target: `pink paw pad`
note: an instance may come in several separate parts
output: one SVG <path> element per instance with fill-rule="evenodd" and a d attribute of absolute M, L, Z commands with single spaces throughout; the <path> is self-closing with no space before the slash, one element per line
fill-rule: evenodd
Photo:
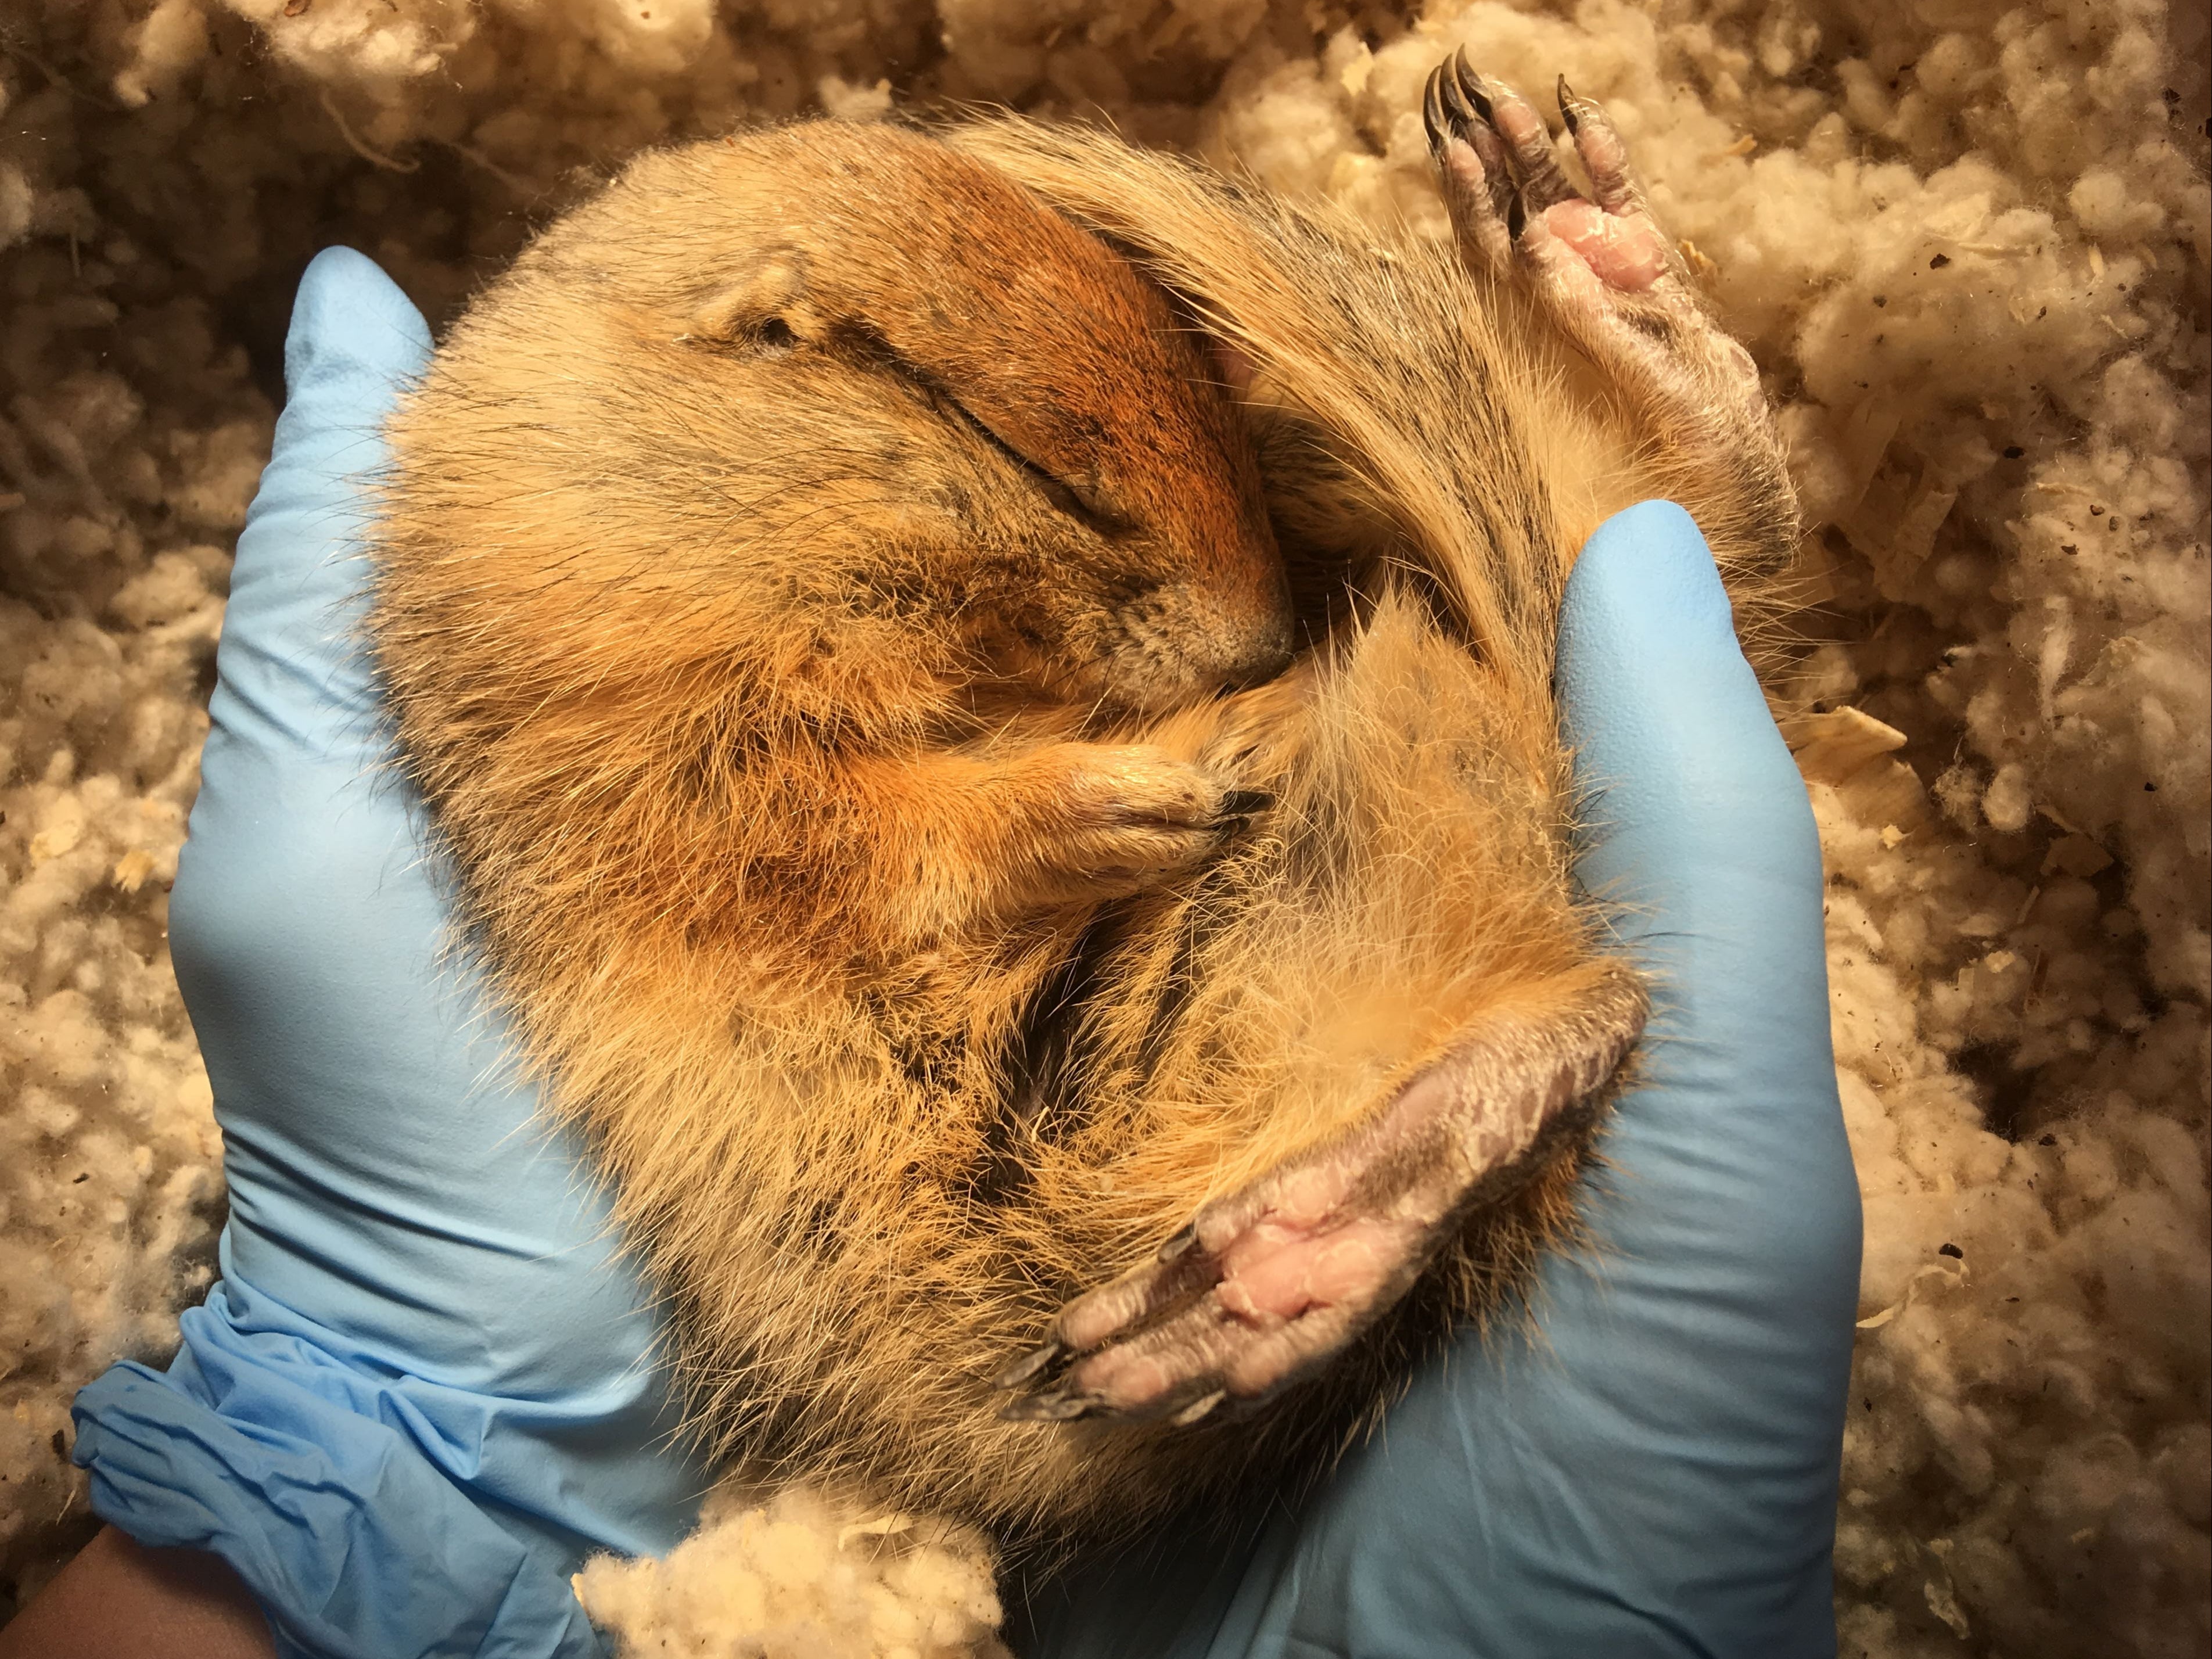
<path fill-rule="evenodd" d="M 1667 248 L 1658 230 L 1647 218 L 1631 219 L 1609 214 L 1588 201 L 1572 200 L 1556 204 L 1543 213 L 1544 225 L 1552 235 L 1574 251 L 1599 278 L 1613 289 L 1632 293 L 1648 291 L 1668 269 Z"/>
<path fill-rule="evenodd" d="M 1231 1314 L 1256 1324 L 1292 1321 L 1316 1309 L 1365 1303 L 1379 1295 L 1419 1239 L 1419 1228 L 1358 1218 L 1316 1235 L 1264 1223 L 1232 1245 L 1224 1261 L 1224 1277 L 1214 1295 Z"/>

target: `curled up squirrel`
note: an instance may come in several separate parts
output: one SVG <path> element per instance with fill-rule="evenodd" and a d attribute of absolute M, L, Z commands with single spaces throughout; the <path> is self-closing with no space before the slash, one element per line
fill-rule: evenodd
<path fill-rule="evenodd" d="M 471 928 L 534 1064 L 590 1136 L 628 1231 L 671 1299 L 695 1423 L 714 1449 L 776 1479 L 844 1480 L 1016 1537 L 1096 1537 L 1261 1469 L 1316 1463 L 1376 1408 L 1410 1354 L 1493 1309 L 1535 1250 L 1567 1235 L 1593 1125 L 1644 1024 L 1647 994 L 1568 877 L 1575 808 L 1550 689 L 1558 600 L 1577 548 L 1613 510 L 1656 495 L 1690 508 L 1745 605 L 1790 556 L 1796 509 L 1753 366 L 1705 314 L 1599 106 L 1559 90 L 1587 186 L 1570 183 L 1533 105 L 1458 62 L 1431 80 L 1426 116 L 1455 237 L 1394 236 L 1088 131 L 1001 119 L 929 131 L 817 121 L 648 155 L 544 235 L 468 310 L 393 425 L 372 630 L 405 757 L 460 872 Z"/>

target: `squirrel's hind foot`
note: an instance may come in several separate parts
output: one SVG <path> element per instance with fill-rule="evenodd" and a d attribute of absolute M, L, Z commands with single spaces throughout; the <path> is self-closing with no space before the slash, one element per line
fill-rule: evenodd
<path fill-rule="evenodd" d="M 1123 1416 L 1193 1423 L 1224 1402 L 1255 1403 L 1326 1363 L 1404 1293 L 1467 1215 L 1504 1197 L 1543 1161 L 1538 1154 L 1605 1085 L 1641 1031 L 1649 1006 L 1640 981 L 1620 963 L 1601 961 L 1587 970 L 1512 990 L 1464 1029 L 1451 1046 L 1360 1121 L 1204 1207 L 1149 1261 L 1066 1305 L 1042 1346 L 1012 1362 L 996 1379 L 1001 1388 L 1024 1389 L 1000 1413 L 1017 1421 Z"/>
<path fill-rule="evenodd" d="M 1680 255 L 1656 222 L 1629 161 L 1626 146 L 1601 106 L 1558 82 L 1558 105 L 1590 184 L 1591 198 L 1578 191 L 1559 166 L 1547 125 L 1532 104 L 1510 86 L 1474 72 L 1462 52 L 1432 72 L 1424 96 L 1424 117 L 1447 206 L 1464 257 L 1472 267 L 1528 294 L 1587 356 L 1648 404 L 1664 428 L 1766 424 L 1764 395 L 1750 355 L 1716 325 L 1695 298 Z"/>

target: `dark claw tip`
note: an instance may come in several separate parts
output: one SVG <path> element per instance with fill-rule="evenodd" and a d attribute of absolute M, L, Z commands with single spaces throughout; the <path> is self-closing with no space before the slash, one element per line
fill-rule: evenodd
<path fill-rule="evenodd" d="M 1157 1259 L 1161 1263 L 1173 1262 L 1188 1253 L 1198 1243 L 1195 1223 L 1185 1225 L 1164 1243 L 1158 1251 Z"/>
<path fill-rule="evenodd" d="M 1453 64 L 1455 82 L 1478 117 L 1486 124 L 1494 125 L 1492 103 L 1484 88 L 1482 77 L 1472 70 L 1462 48 L 1454 55 Z"/>
<path fill-rule="evenodd" d="M 1066 1350 L 1056 1338 L 1006 1364 L 993 1378 L 993 1387 L 1000 1389 L 1012 1389 L 1019 1387 L 1048 1368 Z"/>
<path fill-rule="evenodd" d="M 1092 1395 L 1049 1393 L 1018 1398 L 1008 1403 L 997 1413 L 1001 1421 L 1072 1421 L 1104 1406 L 1103 1401 Z"/>
<path fill-rule="evenodd" d="M 1210 1414 L 1224 1399 L 1226 1391 L 1217 1389 L 1200 1398 L 1175 1413 L 1169 1420 L 1173 1427 L 1186 1427 L 1196 1423 Z"/>
<path fill-rule="evenodd" d="M 1449 65 L 1440 66 L 1432 80 L 1437 93 L 1439 116 L 1449 136 L 1466 139 L 1466 125 L 1476 118 L 1462 90 L 1458 78 Z"/>
<path fill-rule="evenodd" d="M 1443 87 L 1445 72 L 1443 65 L 1432 71 L 1425 85 L 1423 98 L 1423 120 L 1431 149 L 1441 151 L 1451 137 Z"/>
<path fill-rule="evenodd" d="M 1556 94 L 1563 119 L 1571 135 L 1578 131 L 1578 119 L 1575 109 L 1576 95 L 1562 73 L 1558 78 Z"/>
<path fill-rule="evenodd" d="M 1274 797 L 1267 792 L 1250 790 L 1234 790 L 1224 796 L 1219 810 L 1224 816 L 1244 816 L 1265 811 L 1274 805 Z"/>

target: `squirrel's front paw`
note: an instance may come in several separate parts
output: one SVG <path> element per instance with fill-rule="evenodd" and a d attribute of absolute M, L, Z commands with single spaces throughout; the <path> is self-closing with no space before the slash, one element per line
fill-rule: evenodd
<path fill-rule="evenodd" d="M 1199 866 L 1273 803 L 1271 796 L 1236 787 L 1232 780 L 1152 747 L 1071 744 L 1058 746 L 1049 755 L 1050 776 L 1034 821 L 1036 832 L 1026 852 L 1025 898 L 1045 904 L 1091 901 L 1136 892 Z"/>

